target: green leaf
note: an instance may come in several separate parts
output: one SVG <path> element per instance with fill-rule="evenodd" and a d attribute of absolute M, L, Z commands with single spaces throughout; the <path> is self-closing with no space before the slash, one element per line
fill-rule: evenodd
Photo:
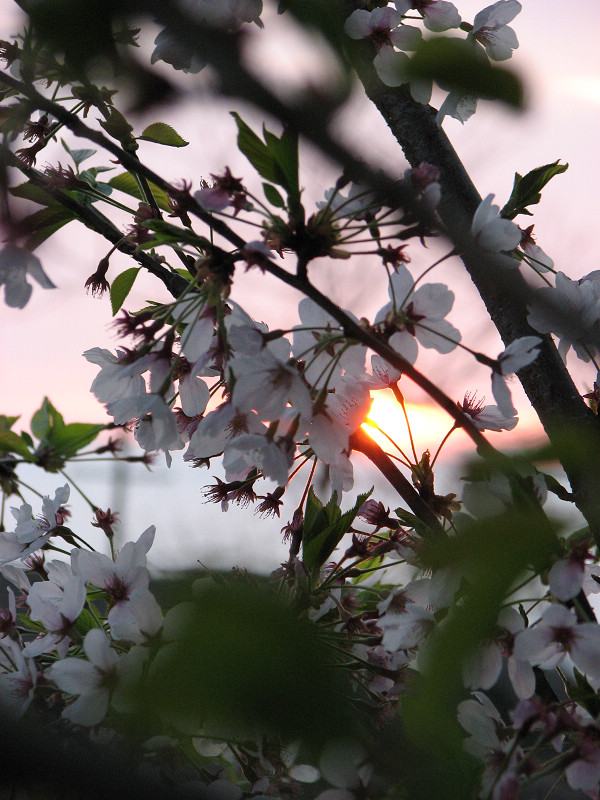
<path fill-rule="evenodd" d="M 98 624 L 91 612 L 88 609 L 84 608 L 81 612 L 75 623 L 75 628 L 79 634 L 83 637 L 91 630 L 98 627 Z"/>
<path fill-rule="evenodd" d="M 14 424 L 19 418 L 19 416 L 12 416 L 0 415 L 0 431 L 7 431 L 11 429 Z"/>
<path fill-rule="evenodd" d="M 266 198 L 270 204 L 278 208 L 285 208 L 285 202 L 276 188 L 272 185 L 267 183 L 263 183 L 263 190 Z"/>
<path fill-rule="evenodd" d="M 143 202 L 144 198 L 134 177 L 131 173 L 126 172 L 112 177 L 107 183 L 115 189 L 131 196 Z M 150 188 L 159 208 L 166 211 L 171 211 L 167 194 L 153 183 L 149 182 Z"/>
<path fill-rule="evenodd" d="M 35 460 L 28 446 L 16 432 L 9 430 L 0 430 L 0 452 L 5 453 L 10 452 L 19 455 L 29 461 Z"/>
<path fill-rule="evenodd" d="M 79 167 L 81 163 L 89 158 L 94 155 L 97 151 L 94 149 L 78 149 L 72 150 L 62 138 L 61 141 L 63 147 L 73 160 L 76 166 Z"/>
<path fill-rule="evenodd" d="M 263 126 L 263 135 L 269 152 L 274 155 L 277 166 L 281 172 L 281 178 L 279 182 L 293 199 L 299 199 L 298 156 L 298 134 L 290 128 L 285 128 L 280 139 Z"/>
<path fill-rule="evenodd" d="M 26 229 L 32 231 L 26 240 L 24 246 L 30 251 L 34 250 L 54 233 L 66 224 L 76 218 L 73 212 L 58 204 L 53 204 L 34 213 L 25 218 L 21 223 Z"/>
<path fill-rule="evenodd" d="M 407 81 L 411 79 L 433 80 L 443 89 L 490 100 L 499 100 L 514 107 L 521 108 L 523 104 L 523 90 L 519 79 L 514 73 L 503 67 L 492 65 L 484 51 L 477 45 L 471 42 L 455 38 L 437 36 L 433 39 L 423 40 L 408 64 L 406 70 Z"/>
<path fill-rule="evenodd" d="M 194 600 L 178 606 L 178 637 L 159 653 L 138 696 L 149 719 L 166 712 L 169 719 L 196 721 L 209 729 L 216 727 L 244 736 L 258 729 L 266 736 L 281 735 L 284 739 L 301 738 L 320 743 L 326 738 L 355 731 L 347 698 L 348 689 L 343 671 L 332 666 L 332 654 L 319 628 L 297 612 L 288 602 L 254 579 L 242 581 L 227 580 L 222 586 L 206 581 L 196 582 Z"/>
<path fill-rule="evenodd" d="M 140 270 L 140 266 L 136 268 L 129 268 L 116 277 L 113 281 L 110 290 L 110 295 L 113 317 L 117 314 L 129 293 Z"/>
<path fill-rule="evenodd" d="M 137 143 L 133 134 L 133 128 L 122 114 L 113 105 L 109 110 L 109 115 L 105 119 L 99 120 L 100 125 L 106 132 L 110 136 L 116 139 L 126 151 L 132 152 L 138 149 Z"/>
<path fill-rule="evenodd" d="M 373 491 L 373 487 L 369 492 L 359 495 L 354 506 L 343 514 L 337 504 L 337 495 L 335 491 L 327 505 L 323 505 L 311 488 L 308 495 L 303 526 L 302 544 L 303 560 L 310 571 L 320 569 L 330 556 L 352 524 L 360 508 Z"/>
<path fill-rule="evenodd" d="M 137 138 L 143 140 L 174 147 L 184 147 L 190 143 L 185 140 L 169 125 L 163 122 L 157 122 L 151 124 L 145 128 L 142 134 Z"/>
<path fill-rule="evenodd" d="M 40 187 L 28 182 L 9 188 L 8 191 L 12 196 L 21 198 L 46 206 L 55 206 L 59 204 L 53 197 Z"/>
<path fill-rule="evenodd" d="M 280 176 L 275 159 L 267 147 L 240 117 L 236 112 L 230 112 L 236 122 L 238 129 L 238 147 L 262 177 L 268 181 L 273 183 L 280 184 Z"/>
<path fill-rule="evenodd" d="M 62 416 L 52 404 L 48 397 L 45 397 L 41 407 L 34 414 L 30 422 L 31 431 L 36 438 L 41 441 L 47 438 L 51 431 L 56 430 L 57 432 L 64 428 L 64 420 Z"/>
<path fill-rule="evenodd" d="M 536 168 L 523 177 L 516 172 L 510 198 L 500 213 L 504 218 L 512 219 L 519 214 L 532 215 L 527 209 L 527 206 L 539 203 L 541 196 L 541 191 L 554 176 L 565 172 L 568 168 L 569 164 L 562 164 L 558 161 Z"/>
<path fill-rule="evenodd" d="M 89 444 L 97 437 L 99 433 L 106 429 L 106 426 L 102 424 L 86 423 L 70 423 L 60 428 L 52 430 L 47 440 L 64 458 L 70 458 L 81 449 Z"/>

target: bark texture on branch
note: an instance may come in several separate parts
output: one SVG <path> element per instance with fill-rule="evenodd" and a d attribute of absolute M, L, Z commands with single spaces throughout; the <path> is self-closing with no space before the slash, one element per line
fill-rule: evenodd
<path fill-rule="evenodd" d="M 373 73 L 364 72 L 360 76 L 369 97 L 381 113 L 412 166 L 425 162 L 435 165 L 440 171 L 442 198 L 438 211 L 447 233 L 463 252 L 461 258 L 483 301 L 503 341 L 507 346 L 517 337 L 539 335 L 527 322 L 527 303 L 531 298 L 531 291 L 519 270 L 494 269 L 494 259 L 483 258 L 468 239 L 472 218 L 481 198 L 447 136 L 437 123 L 435 109 L 415 102 L 405 87 L 393 88 L 384 87 Z M 600 476 L 594 455 L 600 453 L 600 422 L 581 397 L 550 336 L 544 336 L 540 354 L 533 364 L 521 370 L 518 377 L 551 442 L 561 446 L 561 459 L 573 490 L 576 504 L 588 521 L 596 539 L 600 545 Z M 564 447 L 565 437 L 572 437 L 572 447 Z M 586 452 L 581 452 L 582 442 Z"/>

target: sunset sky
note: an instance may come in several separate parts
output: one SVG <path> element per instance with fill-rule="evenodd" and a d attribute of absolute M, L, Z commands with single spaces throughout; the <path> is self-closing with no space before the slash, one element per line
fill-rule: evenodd
<path fill-rule="evenodd" d="M 568 171 L 552 180 L 533 219 L 537 241 L 567 275 L 575 279 L 600 267 L 598 216 L 600 101 L 600 65 L 597 40 L 600 27 L 600 4 L 595 0 L 567 4 L 546 0 L 523 0 L 523 11 L 512 24 L 521 43 L 509 65 L 519 73 L 526 87 L 527 110 L 521 114 L 484 102 L 464 126 L 448 117 L 443 125 L 483 197 L 493 191 L 500 206 L 507 200 L 515 174 L 559 159 L 570 164 Z M 0 413 L 21 415 L 25 424 L 46 393 L 69 421 L 106 421 L 106 415 L 88 389 L 98 369 L 81 358 L 82 351 L 98 346 L 114 349 L 116 341 L 108 325 L 111 319 L 109 297 L 98 300 L 86 295 L 82 285 L 108 250 L 108 244 L 73 221 L 39 249 L 38 255 L 58 290 L 46 291 L 35 285 L 32 299 L 24 311 L 0 307 L 1 360 Z M 285 521 L 255 524 L 250 512 L 231 511 L 223 516 L 218 508 L 203 506 L 200 489 L 218 471 L 190 470 L 176 453 L 171 473 L 158 466 L 151 476 L 140 466 L 126 496 L 121 494 L 129 538 L 136 538 L 151 521 L 170 534 L 152 550 L 157 563 L 181 564 L 190 557 L 220 563 L 220 559 L 244 562 L 244 556 L 274 566 L 286 555 L 276 531 Z M 228 111 L 235 109 L 254 127 L 260 127 L 263 117 L 230 101 L 214 100 L 208 93 L 207 75 L 189 76 L 189 91 L 176 106 L 152 110 L 134 121 L 137 134 L 151 121 L 166 120 L 191 144 L 179 150 L 142 142 L 139 157 L 169 180 L 192 179 L 196 189 L 200 179 L 228 167 L 250 185 L 259 185 L 247 161 L 235 148 L 236 129 Z M 321 58 L 319 46 L 296 33 L 288 20 L 265 14 L 266 31 L 253 30 L 248 47 L 257 71 L 294 85 L 326 80 L 330 62 Z M 348 147 L 399 176 L 408 165 L 377 111 L 357 88 L 349 105 L 340 111 L 334 127 Z M 465 342 L 495 357 L 502 349 L 473 287 L 455 259 L 436 272 L 435 280 L 448 282 L 458 296 L 449 320 L 461 330 Z M 331 297 L 360 316 L 371 317 L 388 300 L 383 279 L 366 292 L 363 280 L 366 263 L 359 258 L 323 269 L 315 279 Z M 251 314 L 275 327 L 294 325 L 298 296 L 255 271 L 240 277 L 233 295 Z M 416 365 L 458 401 L 468 390 L 490 395 L 489 372 L 463 354 L 449 356 L 427 353 Z M 304 203 L 318 201 L 340 173 L 308 146 L 301 150 L 301 179 Z M 491 434 L 491 442 L 504 448 L 539 439 L 539 429 L 522 393 L 515 385 L 513 395 L 521 420 L 513 434 Z M 92 482 L 102 507 L 117 502 L 122 473 L 94 472 L 89 464 L 73 474 Z M 447 418 L 430 409 L 423 412 L 421 446 L 435 448 L 447 429 Z M 0 39 L 8 39 L 20 29 L 20 11 L 11 0 L 0 0 Z M 148 300 L 166 297 L 156 280 L 140 280 L 125 307 L 137 309 Z M 416 275 L 444 251 L 442 243 L 433 243 L 427 252 L 411 243 L 412 272 Z M 467 0 L 455 3 L 464 20 L 471 20 L 484 4 Z M 417 420 L 426 397 L 407 386 L 403 388 Z M 465 450 L 466 437 L 460 432 L 454 435 L 446 451 L 455 459 Z M 594 374 L 569 361 L 580 388 L 593 382 Z M 59 147 L 47 150 L 40 165 L 68 160 Z M 110 280 L 130 264 L 124 256 L 111 257 Z M 44 490 L 51 492 L 65 481 L 59 476 L 46 476 Z M 441 471 L 440 478 L 454 484 L 454 461 Z M 374 483 L 370 475 L 359 467 L 363 483 L 354 487 L 360 492 Z M 87 164 L 109 163 L 101 152 Z M 161 489 L 167 493 L 168 500 L 152 501 Z M 240 525 L 247 532 L 239 543 Z M 176 530 L 179 551 L 172 546 Z"/>

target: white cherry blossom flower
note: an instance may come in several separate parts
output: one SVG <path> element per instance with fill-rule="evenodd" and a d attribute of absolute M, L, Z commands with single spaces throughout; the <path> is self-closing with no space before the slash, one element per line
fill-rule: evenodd
<path fill-rule="evenodd" d="M 112 402 L 127 397 L 143 394 L 146 390 L 146 385 L 142 375 L 148 368 L 147 361 L 138 359 L 131 362 L 127 351 L 118 348 L 115 356 L 107 349 L 95 347 L 82 353 L 87 360 L 101 367 L 100 371 L 93 381 L 90 390 L 100 402 Z"/>
<path fill-rule="evenodd" d="M 31 658 L 24 655 L 21 644 L 7 636 L 2 642 L 0 654 L 0 707 L 14 717 L 20 717 L 24 715 L 33 699 L 38 679 L 38 671 L 35 661 Z"/>
<path fill-rule="evenodd" d="M 403 50 L 415 50 L 421 40 L 421 31 L 417 28 L 402 24 L 402 14 L 388 7 L 382 7 L 369 11 L 361 9 L 355 10 L 345 22 L 344 29 L 347 35 L 353 39 L 370 38 L 377 49 L 394 46 Z"/>
<path fill-rule="evenodd" d="M 39 260 L 36 256 L 26 250 L 8 243 L 0 252 L 0 286 L 4 285 L 5 302 L 10 307 L 22 309 L 27 305 L 32 293 L 32 286 L 27 280 L 28 276 L 32 277 L 42 288 L 51 289 L 56 287 L 45 273 Z"/>
<path fill-rule="evenodd" d="M 487 430 L 498 432 L 504 430 L 512 430 L 518 424 L 518 417 L 514 415 L 505 415 L 497 405 L 483 405 L 483 399 L 478 401 L 475 395 L 467 393 L 464 398 L 463 403 L 458 405 L 461 411 L 471 418 L 472 422 L 478 430 L 482 431 Z"/>
<path fill-rule="evenodd" d="M 340 324 L 309 298 L 305 298 L 297 305 L 301 324 L 293 328 L 292 354 L 295 358 L 305 363 L 304 375 L 308 383 L 315 388 L 322 388 L 327 380 L 328 388 L 334 388 L 337 382 L 345 374 L 359 374 L 363 372 L 366 356 L 366 348 L 361 345 L 347 346 L 347 340 L 343 334 Z M 350 312 L 346 312 L 354 321 L 359 322 Z"/>
<path fill-rule="evenodd" d="M 445 116 L 449 116 L 458 120 L 463 124 L 476 112 L 477 106 L 477 96 L 469 95 L 457 90 L 452 90 L 445 99 L 440 108 L 436 116 L 436 121 L 440 126 Z"/>
<path fill-rule="evenodd" d="M 114 417 L 115 424 L 119 425 L 124 424 L 132 420 L 137 420 L 134 433 L 137 443 L 147 452 L 159 450 L 164 450 L 169 467 L 171 462 L 170 451 L 183 449 L 184 443 L 178 432 L 174 415 L 161 396 L 156 394 L 143 394 L 135 396 L 129 396 L 107 404 L 106 408 L 108 413 Z"/>
<path fill-rule="evenodd" d="M 520 243 L 522 235 L 518 226 L 510 220 L 500 217 L 500 207 L 492 204 L 494 194 L 489 194 L 479 205 L 473 217 L 471 232 L 474 238 L 482 249 L 492 252 L 509 252 L 515 249 Z M 514 267 L 518 267 L 518 261 L 514 260 Z"/>
<path fill-rule="evenodd" d="M 512 403 L 511 394 L 505 378 L 517 372 L 524 367 L 532 363 L 537 357 L 542 340 L 538 337 L 532 336 L 526 336 L 514 340 L 498 357 L 496 365 L 492 373 L 492 391 L 500 412 L 507 416 L 515 416 L 517 412 Z"/>
<path fill-rule="evenodd" d="M 600 680 L 600 626 L 595 622 L 578 623 L 574 614 L 562 605 L 554 604 L 547 609 L 538 623 L 518 634 L 513 651 L 515 657 L 547 670 L 558 667 L 568 655 L 576 667 L 594 680 Z"/>
<path fill-rule="evenodd" d="M 400 11 L 405 7 L 416 9 L 423 17 L 423 25 L 429 30 L 435 32 L 440 32 L 459 27 L 461 23 L 461 18 L 455 6 L 451 3 L 444 0 L 414 0 L 408 4 L 405 0 L 395 0 L 396 9 Z"/>
<path fill-rule="evenodd" d="M 295 413 L 298 413 L 303 421 L 308 422 L 312 415 L 312 401 L 310 393 L 295 364 L 288 361 L 284 363 L 274 356 L 266 347 L 255 357 L 243 356 L 233 359 L 230 366 L 235 378 L 231 401 L 234 408 L 243 413 L 255 410 L 261 419 L 273 421 L 282 416 L 289 403 Z"/>
<path fill-rule="evenodd" d="M 454 301 L 454 293 L 444 284 L 425 284 L 416 289 L 413 277 L 404 265 L 399 265 L 390 279 L 389 292 L 391 300 L 375 316 L 375 325 L 390 326 L 396 330 L 389 339 L 389 344 L 411 363 L 416 361 L 418 349 L 417 342 L 424 347 L 435 349 L 444 354 L 452 351 L 461 339 L 460 332 L 449 323 L 445 318 L 452 308 Z"/>
<path fill-rule="evenodd" d="M 56 489 L 53 501 L 48 495 L 44 497 L 42 503 L 42 513 L 38 518 L 33 518 L 31 505 L 27 503 L 22 504 L 19 509 L 12 507 L 11 512 L 17 522 L 13 536 L 6 536 L 2 550 L 11 549 L 20 543 L 22 552 L 20 554 L 22 558 L 44 545 L 64 523 L 65 517 L 69 514 L 63 509 L 69 498 L 70 490 L 69 484 Z"/>
<path fill-rule="evenodd" d="M 393 87 L 408 84 L 411 95 L 418 103 L 426 104 L 430 102 L 433 86 L 432 81 L 421 78 L 410 78 L 408 73 L 409 57 L 403 52 L 399 52 L 389 45 L 381 48 L 374 59 L 373 64 L 380 80 L 387 86 Z"/>
<path fill-rule="evenodd" d="M 34 583 L 28 595 L 27 602 L 29 606 L 31 619 L 42 623 L 47 632 L 39 636 L 25 646 L 24 651 L 25 656 L 37 656 L 55 649 L 60 657 L 64 657 L 71 642 L 74 625 L 82 610 L 86 599 L 85 585 L 81 578 L 73 576 L 65 582 L 64 589 L 50 581 L 42 581 Z"/>
<path fill-rule="evenodd" d="M 518 40 L 514 30 L 507 25 L 519 14 L 522 9 L 521 3 L 516 0 L 500 0 L 479 12 L 474 18 L 473 29 L 469 35 L 484 46 L 490 59 L 497 61 L 505 60 L 511 57 L 512 51 L 518 47 Z"/>
<path fill-rule="evenodd" d="M 254 467 L 262 471 L 264 475 L 274 481 L 279 485 L 286 485 L 289 471 L 293 461 L 294 449 L 286 440 L 272 441 L 268 437 L 255 434 L 243 434 L 227 442 L 223 460 L 223 465 L 226 471 L 226 481 L 239 480 L 245 478 L 250 470 Z"/>
<path fill-rule="evenodd" d="M 127 698 L 140 675 L 142 666 L 140 655 L 135 648 L 126 655 L 119 657 L 112 648 L 109 639 L 102 630 L 95 628 L 86 633 L 82 647 L 88 660 L 76 658 L 68 658 L 54 662 L 44 673 L 61 691 L 71 695 L 78 695 L 77 699 L 66 707 L 61 716 L 76 724 L 86 727 L 97 725 L 104 719 L 110 702 L 117 707 L 127 708 Z"/>
<path fill-rule="evenodd" d="M 584 362 L 589 362 L 590 358 L 600 351 L 600 281 L 588 278 L 584 278 L 579 281 L 572 280 L 559 271 L 555 280 L 555 286 L 538 289 L 529 308 L 528 321 L 532 328 L 542 333 L 554 333 L 559 339 L 558 349 L 564 361 L 571 347 L 575 350 L 577 357 Z"/>
<path fill-rule="evenodd" d="M 154 539 L 155 527 L 151 526 L 134 542 L 127 542 L 118 553 L 114 562 L 108 556 L 83 550 L 72 550 L 72 564 L 73 572 L 86 582 L 104 591 L 108 595 L 110 608 L 107 619 L 114 637 L 131 641 L 141 641 L 157 632 L 162 621 L 162 615 L 154 597 L 148 590 L 149 574 L 146 565 L 146 557 Z"/>

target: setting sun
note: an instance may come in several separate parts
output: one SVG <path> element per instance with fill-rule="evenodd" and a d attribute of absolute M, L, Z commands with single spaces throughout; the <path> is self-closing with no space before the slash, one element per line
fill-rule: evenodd
<path fill-rule="evenodd" d="M 425 449 L 430 449 L 433 453 L 452 426 L 452 419 L 446 412 L 432 405 L 406 403 L 406 409 L 416 449 L 419 457 Z M 402 409 L 391 393 L 386 391 L 382 391 L 377 393 L 373 401 L 367 420 L 375 424 L 408 454 L 410 450 L 410 441 L 404 416 Z M 361 426 L 375 441 L 387 450 L 391 447 L 389 440 L 372 425 L 367 421 Z"/>

